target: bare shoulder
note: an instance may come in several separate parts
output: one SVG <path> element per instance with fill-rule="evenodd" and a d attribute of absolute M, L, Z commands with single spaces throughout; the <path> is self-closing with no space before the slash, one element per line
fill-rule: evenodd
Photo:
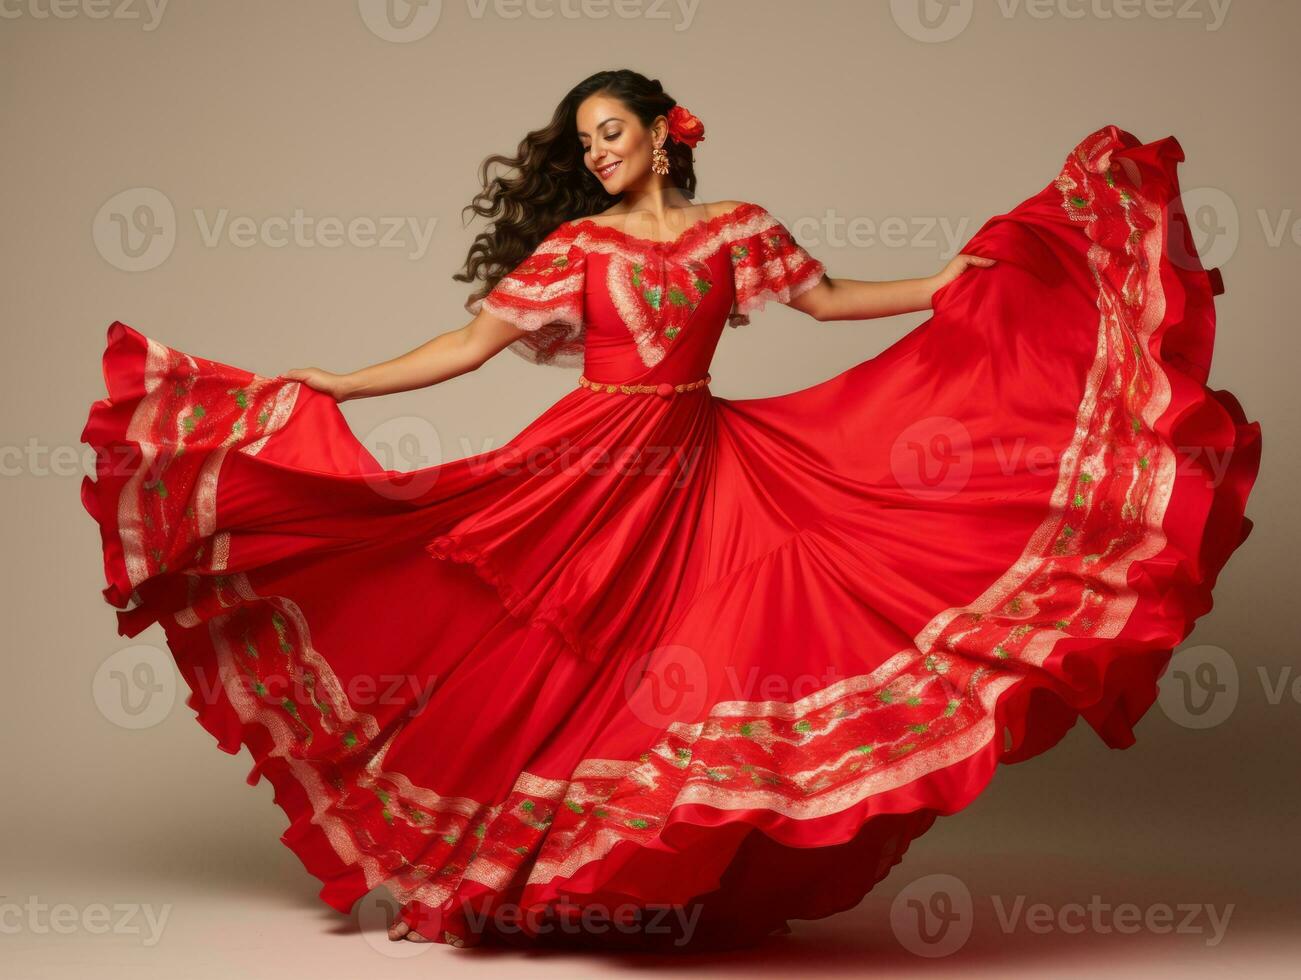
<path fill-rule="evenodd" d="M 723 200 L 704 205 L 710 218 L 729 213 L 740 207 L 745 206 L 748 202 L 733 200 Z"/>
<path fill-rule="evenodd" d="M 744 204 L 745 202 L 734 200 L 725 200 L 709 203 L 699 203 L 680 210 L 688 210 L 692 207 L 701 209 L 704 213 L 704 217 L 711 218 L 717 215 L 726 213 Z M 620 202 L 603 211 L 592 214 L 588 218 L 610 218 L 617 219 L 639 212 L 628 208 Z"/>
<path fill-rule="evenodd" d="M 622 203 L 617 203 L 603 211 L 595 212 L 572 219 L 571 223 L 587 222 L 599 226 L 619 227 L 630 212 Z"/>
<path fill-rule="evenodd" d="M 645 214 L 634 209 L 630 209 L 620 202 L 603 211 L 597 212 L 578 220 L 588 221 L 596 225 L 620 229 L 625 227 L 629 216 L 637 217 Z M 714 202 L 697 204 L 681 209 L 689 213 L 695 211 L 698 216 L 697 220 L 710 220 L 730 213 L 747 203 L 735 200 L 723 200 Z"/>
<path fill-rule="evenodd" d="M 612 206 L 603 211 L 595 213 L 589 216 L 591 219 L 612 218 L 618 219 L 629 213 L 628 209 L 620 203 Z"/>

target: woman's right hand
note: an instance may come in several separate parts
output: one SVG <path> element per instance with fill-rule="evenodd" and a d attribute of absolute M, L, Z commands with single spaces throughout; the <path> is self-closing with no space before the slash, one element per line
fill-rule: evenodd
<path fill-rule="evenodd" d="M 314 367 L 293 369 L 278 376 L 280 377 L 301 382 L 316 390 L 329 395 L 337 402 L 345 401 L 351 394 L 351 386 L 347 375 L 338 374 Z"/>

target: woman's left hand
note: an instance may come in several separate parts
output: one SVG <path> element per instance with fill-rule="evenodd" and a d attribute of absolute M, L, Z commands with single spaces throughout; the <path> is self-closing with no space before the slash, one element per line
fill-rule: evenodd
<path fill-rule="evenodd" d="M 997 260 L 965 253 L 961 253 L 954 257 L 941 271 L 930 278 L 930 294 L 932 298 L 938 290 L 951 283 L 970 268 L 986 268 L 994 265 Z"/>

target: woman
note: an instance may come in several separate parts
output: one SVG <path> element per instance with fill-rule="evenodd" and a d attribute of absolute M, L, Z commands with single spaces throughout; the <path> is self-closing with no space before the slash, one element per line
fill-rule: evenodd
<path fill-rule="evenodd" d="M 1177 141 L 1143 144 L 1111 125 L 1084 138 L 1046 188 L 983 226 L 964 252 L 932 277 L 880 283 L 833 278 L 762 205 L 740 200 L 696 205 L 693 150 L 704 127 L 655 82 L 628 70 L 590 76 L 562 99 L 549 126 L 526 137 L 512 177 L 488 180 L 473 209 L 496 222 L 476 239 L 460 281 L 482 283 L 468 304 L 474 320 L 400 357 L 345 374 L 305 367 L 271 378 L 178 351 L 114 322 L 103 361 L 109 397 L 93 405 L 83 438 L 97 450 L 99 479 L 83 483 L 83 503 L 101 527 L 108 588 L 124 636 L 161 622 L 200 721 L 229 753 L 246 745 L 291 821 L 283 840 L 324 883 L 321 898 L 342 912 L 380 884 L 402 905 L 391 937 L 454 943 L 580 941 L 661 948 L 742 943 L 855 905 L 934 821 L 974 800 L 1000 763 L 1024 760 L 1050 747 L 1082 716 L 1109 746 L 1127 746 L 1173 650 L 1210 606 L 1216 575 L 1252 528 L 1244 508 L 1259 465 L 1260 434 L 1230 394 L 1205 387 L 1214 331 L 1213 284 L 1178 217 Z M 580 383 L 502 448 L 408 473 L 384 470 L 349 431 L 337 402 L 422 387 L 471 371 L 505 348 L 539 364 L 582 365 Z M 713 395 L 707 371 L 725 322 L 737 327 L 773 299 L 827 322 L 935 308 L 934 316 L 879 355 L 800 392 L 742 401 Z"/>

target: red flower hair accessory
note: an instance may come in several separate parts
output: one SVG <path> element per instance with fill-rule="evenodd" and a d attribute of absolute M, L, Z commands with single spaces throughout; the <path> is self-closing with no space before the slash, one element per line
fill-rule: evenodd
<path fill-rule="evenodd" d="M 670 137 L 692 148 L 704 138 L 704 126 L 700 119 L 680 105 L 674 105 L 666 115 L 668 123 L 668 132 Z"/>

